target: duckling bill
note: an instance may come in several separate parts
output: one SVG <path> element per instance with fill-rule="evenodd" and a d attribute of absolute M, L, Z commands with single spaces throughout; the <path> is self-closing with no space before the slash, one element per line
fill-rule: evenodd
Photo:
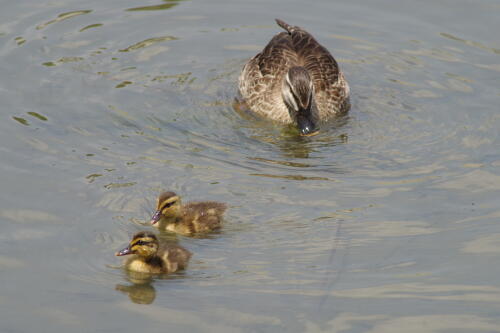
<path fill-rule="evenodd" d="M 187 250 L 180 246 L 172 244 L 160 244 L 157 238 L 153 233 L 147 232 L 139 232 L 134 235 L 129 245 L 120 251 L 116 252 L 116 256 L 121 256 L 132 255 L 125 262 L 125 268 L 131 271 L 142 273 L 149 273 L 153 274 L 166 273 L 172 273 L 186 268 L 189 260 L 192 254 Z"/>
<path fill-rule="evenodd" d="M 199 233 L 204 233 L 219 229 L 222 224 L 222 217 L 227 207 L 224 203 L 212 201 L 194 202 L 190 202 L 184 205 L 181 202 L 180 196 L 173 192 L 163 192 L 158 198 L 156 211 L 151 218 L 151 224 L 161 230 L 174 232 L 185 235 L 191 235 Z"/>

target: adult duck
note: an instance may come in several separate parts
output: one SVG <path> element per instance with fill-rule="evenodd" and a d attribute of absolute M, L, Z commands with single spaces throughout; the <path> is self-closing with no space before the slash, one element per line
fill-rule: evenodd
<path fill-rule="evenodd" d="M 256 113 L 282 123 L 291 123 L 296 125 L 302 135 L 315 135 L 318 131 L 318 123 L 348 111 L 350 107 L 349 96 L 349 86 L 336 61 L 326 48 L 319 44 L 313 36 L 302 28 L 290 25 L 276 18 L 276 23 L 286 31 L 276 34 L 262 51 L 248 61 L 241 73 L 239 79 L 239 90 L 244 103 L 247 108 Z"/>

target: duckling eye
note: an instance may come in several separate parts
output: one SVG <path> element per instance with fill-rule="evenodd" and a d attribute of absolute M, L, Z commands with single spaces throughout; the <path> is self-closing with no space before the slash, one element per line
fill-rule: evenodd
<path fill-rule="evenodd" d="M 144 245 L 149 244 L 147 242 L 140 240 L 136 242 L 135 245 Z"/>
<path fill-rule="evenodd" d="M 168 208 L 175 204 L 176 202 L 177 201 L 173 201 L 168 203 L 163 207 L 163 209 Z"/>

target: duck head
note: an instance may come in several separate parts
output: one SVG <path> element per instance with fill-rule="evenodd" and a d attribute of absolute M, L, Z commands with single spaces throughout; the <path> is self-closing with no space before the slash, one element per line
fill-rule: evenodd
<path fill-rule="evenodd" d="M 134 235 L 131 241 L 127 247 L 116 253 L 116 256 L 122 256 L 131 254 L 135 254 L 141 257 L 145 258 L 149 258 L 154 256 L 157 252 L 159 247 L 159 243 L 157 237 L 153 233 L 147 232 L 139 232 Z"/>
<path fill-rule="evenodd" d="M 181 213 L 181 200 L 179 196 L 173 192 L 164 192 L 159 195 L 157 202 L 157 206 L 156 211 L 152 217 L 150 223 L 155 226 L 161 220 L 165 218 L 177 218 Z"/>
<path fill-rule="evenodd" d="M 313 82 L 306 68 L 299 66 L 289 68 L 284 78 L 282 84 L 282 97 L 289 110 L 291 117 L 297 125 L 301 134 L 305 136 L 316 135 L 318 131 L 314 114 L 315 103 L 314 102 L 314 89 Z"/>

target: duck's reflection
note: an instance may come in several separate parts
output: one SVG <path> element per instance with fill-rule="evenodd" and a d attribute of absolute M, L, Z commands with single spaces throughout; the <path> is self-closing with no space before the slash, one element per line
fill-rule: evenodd
<path fill-rule="evenodd" d="M 174 280 L 187 278 L 183 271 L 172 274 L 158 274 L 142 273 L 131 271 L 126 271 L 126 279 L 128 283 L 120 283 L 115 285 L 115 290 L 127 295 L 132 302 L 138 304 L 151 304 L 155 301 L 156 295 L 156 290 L 154 286 L 155 281 L 160 280 Z"/>
<path fill-rule="evenodd" d="M 245 110 L 245 105 L 236 99 L 232 106 L 247 122 L 241 127 L 245 127 L 251 130 L 250 137 L 255 140 L 271 144 L 278 147 L 285 158 L 295 158 L 304 159 L 309 158 L 312 153 L 325 146 L 334 146 L 347 143 L 348 134 L 341 130 L 349 123 L 349 115 L 342 115 L 327 122 L 321 124 L 319 132 L 312 136 L 305 136 L 300 134 L 295 125 L 282 125 L 257 116 Z"/>
<path fill-rule="evenodd" d="M 267 127 L 255 129 L 252 139 L 271 144 L 279 148 L 283 157 L 287 158 L 306 159 L 313 153 L 322 150 L 319 148 L 327 146 L 329 147 L 347 143 L 348 139 L 348 135 L 345 133 L 339 133 L 340 129 L 336 127 L 332 128 L 325 128 L 316 135 L 314 136 L 302 136 L 297 134 L 297 130 L 291 126 L 284 126 L 280 129 L 276 131 L 276 127 L 270 129 L 268 124 Z"/>
<path fill-rule="evenodd" d="M 122 284 L 116 284 L 115 289 L 127 295 L 133 303 L 140 304 L 149 304 L 153 303 L 156 297 L 156 290 L 152 284 L 153 280 L 151 274 L 140 273 L 134 272 L 127 272 L 129 280 L 132 283 L 128 285 Z"/>

